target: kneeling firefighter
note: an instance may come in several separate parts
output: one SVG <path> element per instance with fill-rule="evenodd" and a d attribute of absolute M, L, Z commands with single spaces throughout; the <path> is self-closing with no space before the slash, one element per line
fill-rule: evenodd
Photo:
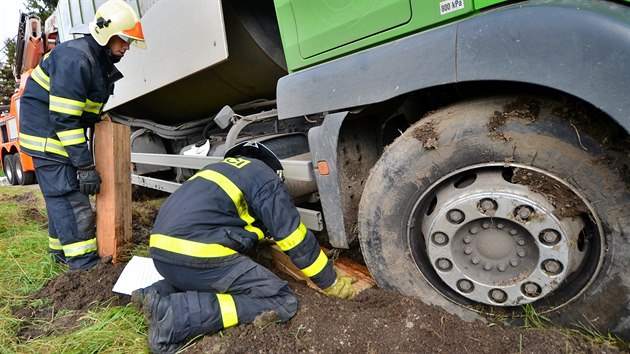
<path fill-rule="evenodd" d="M 272 311 L 278 321 L 285 322 L 295 315 L 297 308 L 297 299 L 285 281 L 244 254 L 266 236 L 270 236 L 300 270 L 329 295 L 351 299 L 355 297 L 354 278 L 337 275 L 330 261 L 319 246 L 315 237 L 304 225 L 288 191 L 282 182 L 283 168 L 275 154 L 260 142 L 242 142 L 228 150 L 222 162 L 206 166 L 178 188 L 164 203 L 157 216 L 150 239 L 150 254 L 157 270 L 166 279 L 132 293 L 132 301 L 143 309 L 149 320 L 149 345 L 152 351 L 160 353 L 173 353 L 184 345 L 186 339 L 202 334 L 211 333 L 242 323 L 251 323 L 260 313 Z"/>
<path fill-rule="evenodd" d="M 123 76 L 114 66 L 124 55 L 131 43 L 144 49 L 144 38 L 139 18 L 131 6 L 121 0 L 109 0 L 98 7 L 93 21 L 82 31 L 83 37 L 60 43 L 45 55 L 29 77 L 20 101 L 20 146 L 23 152 L 32 156 L 38 183 L 46 203 L 49 225 L 49 251 L 58 262 L 67 262 L 70 269 L 88 269 L 96 265 L 98 261 L 94 216 L 88 196 L 99 193 L 101 179 L 95 168 L 93 158 L 86 139 L 86 129 L 91 128 L 100 120 L 100 114 L 114 88 L 114 83 Z"/>

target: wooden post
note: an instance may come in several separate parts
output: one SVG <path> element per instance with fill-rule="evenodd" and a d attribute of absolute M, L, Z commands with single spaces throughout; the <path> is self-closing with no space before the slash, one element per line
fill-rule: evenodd
<path fill-rule="evenodd" d="M 96 197 L 96 231 L 99 257 L 103 258 L 111 256 L 113 264 L 120 261 L 121 253 L 125 246 L 130 244 L 132 235 L 131 220 L 131 181 L 130 130 L 128 126 L 103 121 L 96 124 L 94 142 L 94 152 L 96 168 L 102 180 L 100 192 Z"/>

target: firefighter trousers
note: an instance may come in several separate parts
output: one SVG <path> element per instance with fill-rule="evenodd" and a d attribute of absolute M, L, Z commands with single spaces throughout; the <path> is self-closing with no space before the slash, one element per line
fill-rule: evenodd
<path fill-rule="evenodd" d="M 34 157 L 35 172 L 39 186 L 45 201 L 49 220 L 48 230 L 49 234 L 49 250 L 57 261 L 66 262 L 71 270 L 78 269 L 89 269 L 98 263 L 97 245 L 96 241 L 94 216 L 88 196 L 80 193 L 78 181 L 76 175 L 76 168 L 59 162 Z"/>
<path fill-rule="evenodd" d="M 239 255 L 238 261 L 229 265 L 210 269 L 201 269 L 178 266 L 155 260 L 154 263 L 159 273 L 170 283 L 183 291 L 170 294 L 159 293 L 163 296 L 168 296 L 175 315 L 173 336 L 169 342 L 178 342 L 200 334 L 215 333 L 222 329 L 244 323 L 251 323 L 262 312 L 275 312 L 275 321 L 285 322 L 294 316 L 297 311 L 297 299 L 286 283 L 266 268 L 244 255 Z"/>

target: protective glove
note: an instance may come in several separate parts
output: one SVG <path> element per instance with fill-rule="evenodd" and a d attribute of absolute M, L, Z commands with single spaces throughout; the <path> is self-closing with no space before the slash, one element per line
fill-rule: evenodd
<path fill-rule="evenodd" d="M 326 294 L 330 296 L 340 297 L 338 298 L 353 300 L 356 294 L 356 289 L 351 285 L 357 281 L 356 277 L 342 276 L 337 275 L 335 283 L 330 287 L 323 289 Z"/>
<path fill-rule="evenodd" d="M 79 167 L 77 171 L 77 178 L 79 182 L 80 192 L 87 195 L 94 195 L 100 193 L 100 186 L 101 180 L 99 174 L 95 168 L 93 164 L 89 166 Z"/>

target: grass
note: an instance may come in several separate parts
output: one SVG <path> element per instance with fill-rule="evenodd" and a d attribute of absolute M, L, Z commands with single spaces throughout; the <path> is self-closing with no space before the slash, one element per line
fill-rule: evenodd
<path fill-rule="evenodd" d="M 38 189 L 15 187 L 0 187 L 0 270 L 0 325 L 0 353 L 148 353 L 144 316 L 132 305 L 122 306 L 112 306 L 102 305 L 82 316 L 78 330 L 52 333 L 33 339 L 19 339 L 18 334 L 22 320 L 12 315 L 12 309 L 22 305 L 35 305 L 44 300 L 29 300 L 29 296 L 43 287 L 48 280 L 66 271 L 66 267 L 57 264 L 49 258 L 47 251 L 47 231 L 34 221 L 23 216 L 25 207 L 10 197 L 31 192 L 41 198 Z M 45 328 L 51 327 L 52 319 L 29 324 Z M 44 205 L 43 202 L 35 204 L 45 216 Z M 56 316 L 69 315 L 68 311 L 60 311 Z"/>

